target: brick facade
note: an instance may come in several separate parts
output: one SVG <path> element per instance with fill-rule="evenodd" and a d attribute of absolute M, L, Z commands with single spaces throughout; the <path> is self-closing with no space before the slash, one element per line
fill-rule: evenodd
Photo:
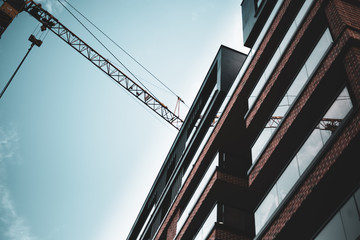
<path fill-rule="evenodd" d="M 202 225 L 215 203 L 225 204 L 241 212 L 243 229 L 216 222 L 207 238 L 213 240 L 286 239 L 312 239 L 336 209 L 360 182 L 360 178 L 355 170 L 360 168 L 360 163 L 352 158 L 350 154 L 360 154 L 360 91 L 360 0 L 314 0 L 309 11 L 276 66 L 252 108 L 246 113 L 249 96 L 291 23 L 305 1 L 284 0 L 278 12 L 241 79 L 191 171 L 162 220 L 161 224 L 154 237 L 155 240 L 176 239 L 192 239 Z M 318 121 L 340 91 L 346 85 L 354 104 L 351 112 L 328 143 L 298 180 L 284 200 L 261 230 L 255 235 L 254 213 L 261 202 Z M 330 30 L 333 42 L 307 83 L 257 160 L 252 165 L 251 154 L 251 147 L 295 77 L 326 27 Z M 177 229 L 177 223 L 188 202 L 215 155 L 220 151 L 235 155 L 234 160 L 242 163 L 237 165 L 233 163 L 218 168 L 212 176 L 181 229 Z M 231 169 L 238 166 L 245 168 L 238 171 Z"/>
<path fill-rule="evenodd" d="M 261 239 L 277 239 L 278 235 L 286 226 L 292 218 L 296 218 L 296 213 L 317 186 L 330 171 L 334 171 L 333 167 L 336 161 L 340 161 L 341 156 L 351 143 L 355 144 L 359 144 L 358 140 L 360 133 L 360 114 L 359 110 L 360 90 L 360 52 L 358 46 L 360 42 L 359 21 L 354 21 L 359 19 L 360 13 L 360 7 L 341 0 L 328 1 L 325 11 L 331 32 L 335 40 L 334 45 L 314 75 L 301 96 L 276 133 L 265 151 L 250 174 L 249 179 L 250 186 L 255 181 L 257 176 L 261 170 L 266 169 L 268 163 L 267 161 L 282 139 L 291 127 L 293 122 L 302 109 L 319 85 L 330 68 L 337 64 L 345 67 L 348 79 L 348 88 L 355 100 L 354 105 L 353 113 L 346 126 L 328 149 L 329 149 L 314 167 L 311 171 L 281 210 L 262 236 Z M 295 236 L 294 239 L 302 239 Z"/>

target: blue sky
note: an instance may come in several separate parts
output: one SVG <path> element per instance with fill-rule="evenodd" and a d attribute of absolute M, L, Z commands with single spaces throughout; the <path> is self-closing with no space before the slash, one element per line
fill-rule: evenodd
<path fill-rule="evenodd" d="M 136 217 L 177 133 L 175 129 L 126 93 L 122 88 L 51 32 L 46 37 L 42 46 L 34 48 L 0 101 L 0 239 L 19 240 L 102 240 L 125 239 Z M 70 2 L 179 95 L 190 106 L 221 44 L 239 50 L 245 51 L 242 46 L 240 0 L 185 0 L 181 1 L 149 0 L 136 0 L 132 1 L 116 0 L 97 1 L 71 0 Z M 38 23 L 28 13 L 20 13 L 0 39 L 0 84 L 1 90 L 20 62 L 30 45 L 28 38 L 38 27 Z M 142 69 L 137 66 L 121 51 L 102 38 L 119 59 L 163 102 L 172 110 L 177 100 Z M 51 0 L 38 1 L 66 26 L 101 53 L 112 61 L 112 57 L 82 29 L 80 25 L 55 1 Z M 185 117 L 187 107 L 181 106 L 181 118 Z"/>

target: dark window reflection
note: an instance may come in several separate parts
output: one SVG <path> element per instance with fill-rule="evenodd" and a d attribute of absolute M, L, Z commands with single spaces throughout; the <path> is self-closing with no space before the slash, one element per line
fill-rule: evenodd
<path fill-rule="evenodd" d="M 359 239 L 360 235 L 360 218 L 359 209 L 357 206 L 357 199 L 359 198 L 360 190 L 359 188 L 356 193 L 346 202 L 330 221 L 321 231 L 315 239 L 316 240 L 343 240 L 341 239 L 348 240 L 354 240 Z"/>
<path fill-rule="evenodd" d="M 316 240 L 347 240 L 345 234 L 345 233 L 342 227 L 342 223 L 340 213 L 339 213 L 335 215 L 335 216 L 328 224 L 323 230 L 315 239 Z"/>

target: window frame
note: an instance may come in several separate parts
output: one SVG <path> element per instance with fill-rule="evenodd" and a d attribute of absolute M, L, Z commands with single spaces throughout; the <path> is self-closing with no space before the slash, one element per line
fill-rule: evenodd
<path fill-rule="evenodd" d="M 337 98 L 342 91 L 347 88 L 351 102 L 353 106 L 330 137 L 303 172 L 289 191 L 276 208 L 270 216 L 256 234 L 254 240 L 260 239 L 264 233 L 266 229 L 270 228 L 270 223 L 274 221 L 275 217 L 281 212 L 293 195 L 298 189 L 304 181 L 304 180 L 308 178 L 311 172 L 315 166 L 321 159 L 324 154 L 329 151 L 330 148 L 337 139 L 340 134 L 347 125 L 347 124 L 355 113 L 358 106 L 353 95 L 352 90 L 346 79 L 343 85 L 338 89 L 337 94 L 324 110 L 322 115 L 325 115 Z M 308 132 L 306 136 L 296 149 L 293 154 L 289 159 L 287 163 L 283 168 L 256 206 L 253 213 L 255 222 L 255 213 L 265 199 L 276 184 L 293 159 L 315 129 L 322 117 L 313 126 Z M 333 216 L 337 213 L 335 212 L 332 216 Z M 332 219 L 330 218 L 327 222 L 328 222 Z"/>
<path fill-rule="evenodd" d="M 299 99 L 302 95 L 304 91 L 311 82 L 312 79 L 317 72 L 319 67 L 327 56 L 332 48 L 334 44 L 334 38 L 332 42 L 328 47 L 312 72 L 309 76 L 306 82 L 297 95 L 292 103 L 286 111 L 280 123 L 276 129 L 271 133 L 269 138 L 263 146 L 262 151 L 261 149 L 255 160 L 252 159 L 252 164 L 248 171 L 248 175 L 250 173 L 265 151 L 275 135 L 282 125 L 295 105 L 296 105 Z M 323 31 L 317 38 L 317 42 L 312 46 L 308 56 L 303 60 L 303 64 L 298 70 L 291 83 L 290 83 L 283 96 L 276 105 L 262 129 L 255 138 L 251 146 L 251 150 L 255 144 L 266 126 L 281 102 L 281 101 L 285 96 L 288 91 L 306 63 L 306 62 L 310 56 L 325 32 L 329 29 L 329 26 L 325 25 Z M 263 88 L 260 92 L 262 92 L 266 85 L 266 83 Z"/>
<path fill-rule="evenodd" d="M 354 198 L 355 200 L 355 204 L 360 205 L 360 201 L 359 204 L 356 200 L 355 193 L 356 194 L 359 190 L 360 192 L 360 185 L 356 186 L 353 191 L 345 197 L 343 201 L 339 204 L 329 216 L 315 233 L 312 237 L 311 239 L 316 239 L 316 238 L 325 228 L 341 210 L 348 201 L 352 198 Z"/>

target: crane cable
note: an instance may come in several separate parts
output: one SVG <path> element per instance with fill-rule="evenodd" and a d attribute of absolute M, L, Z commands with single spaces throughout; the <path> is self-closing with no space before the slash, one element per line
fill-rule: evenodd
<path fill-rule="evenodd" d="M 130 74 L 142 85 L 142 87 L 145 89 L 151 94 L 153 98 L 158 100 L 160 102 L 149 89 L 147 89 L 135 75 L 119 60 L 104 44 L 88 29 L 73 13 L 59 0 L 56 0 L 76 19 L 93 37 L 113 56 Z"/>
<path fill-rule="evenodd" d="M 47 36 L 49 32 L 49 30 L 47 29 L 45 34 L 43 38 L 44 31 L 41 30 L 40 26 L 41 23 L 38 23 L 32 33 L 33 36 L 34 34 L 34 36 L 39 38 L 39 41 L 40 39 L 43 43 L 44 41 Z M 40 32 L 40 30 L 41 31 L 41 35 Z M 40 34 L 40 37 L 39 35 Z"/>
<path fill-rule="evenodd" d="M 35 36 L 39 34 L 39 30 L 36 34 L 35 32 L 36 30 L 39 26 L 39 23 L 34 30 L 30 38 L 29 39 L 32 43 L 30 47 L 20 63 L 7 83 L 3 89 L 0 94 L 0 99 L 1 99 L 7 89 L 18 71 L 29 54 L 35 44 L 36 45 L 39 47 L 42 43 L 42 41 L 46 38 L 49 31 L 48 30 L 42 40 L 34 39 L 38 41 L 36 42 L 34 42 L 31 37 Z M 43 33 L 41 33 L 40 38 L 43 36 Z"/>
<path fill-rule="evenodd" d="M 27 57 L 30 52 L 35 44 L 33 42 L 30 47 L 20 63 L 11 77 L 3 89 L 0 94 L 0 100 L 1 98 L 5 92 L 12 81 L 14 77 Z"/>
<path fill-rule="evenodd" d="M 131 55 L 111 38 L 98 27 L 91 21 L 78 10 L 71 4 L 66 0 L 62 0 L 65 2 L 79 14 L 94 27 L 100 32 L 109 40 L 125 53 L 128 56 L 142 68 L 147 72 L 160 83 L 174 95 L 187 107 L 189 108 L 189 106 L 183 101 L 184 100 L 172 90 L 159 79 L 151 72 L 144 66 L 139 62 Z"/>

